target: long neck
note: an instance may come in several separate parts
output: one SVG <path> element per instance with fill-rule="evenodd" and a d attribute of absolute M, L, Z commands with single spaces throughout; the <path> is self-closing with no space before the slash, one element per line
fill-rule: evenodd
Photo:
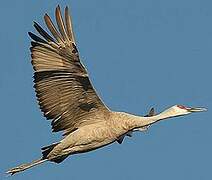
<path fill-rule="evenodd" d="M 133 128 L 137 128 L 149 125 L 165 119 L 178 116 L 173 108 L 170 108 L 154 116 L 148 117 L 143 117 L 139 116 L 131 115 L 128 116 L 128 121 L 131 126 L 132 130 Z"/>

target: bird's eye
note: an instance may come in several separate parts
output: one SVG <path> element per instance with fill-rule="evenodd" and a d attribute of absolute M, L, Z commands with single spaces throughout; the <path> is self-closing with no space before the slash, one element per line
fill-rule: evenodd
<path fill-rule="evenodd" d="M 188 108 L 182 105 L 177 105 L 178 108 L 182 109 L 186 109 Z"/>

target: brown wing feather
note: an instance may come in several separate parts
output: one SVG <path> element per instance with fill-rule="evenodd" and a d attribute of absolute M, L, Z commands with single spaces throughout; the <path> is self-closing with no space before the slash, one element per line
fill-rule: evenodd
<path fill-rule="evenodd" d="M 68 8 L 65 9 L 65 25 L 61 15 L 59 5 L 55 11 L 59 33 L 47 13 L 44 17 L 47 26 L 54 37 L 54 39 L 36 23 L 34 25 L 36 29 L 44 39 L 41 38 L 32 33 L 28 33 L 32 39 L 31 55 L 32 59 L 32 64 L 35 71 L 34 76 L 35 89 L 37 98 L 41 109 L 47 119 L 52 119 L 52 128 L 54 132 L 64 130 L 66 135 L 81 126 L 98 122 L 105 119 L 109 111 L 99 98 L 92 86 L 85 68 L 80 61 L 78 52 L 74 40 L 70 17 L 68 14 Z"/>

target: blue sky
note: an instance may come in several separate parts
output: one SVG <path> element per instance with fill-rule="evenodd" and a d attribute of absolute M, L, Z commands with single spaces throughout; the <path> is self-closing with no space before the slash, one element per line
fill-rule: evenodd
<path fill-rule="evenodd" d="M 197 180 L 202 179 L 212 179 L 211 171 L 212 153 L 212 122 L 211 118 L 212 100 L 211 70 L 212 64 L 212 1 L 206 0 L 107 0 L 92 0 L 62 1 L 50 0 L 42 1 L 10 0 L 1 2 L 0 13 L 1 26 L 0 30 L 1 48 L 0 84 L 1 100 L 1 129 L 0 133 L 1 141 L 1 163 L 0 167 L 1 177 L 5 177 L 3 172 L 9 168 L 24 162 L 28 162 L 40 157 L 40 148 L 60 139 L 60 134 L 51 134 L 50 125 L 41 114 L 36 101 L 32 80 L 32 70 L 29 50 L 30 40 L 26 32 L 31 31 L 35 32 L 32 26 L 33 19 L 43 25 L 43 15 L 47 12 L 53 17 L 56 5 L 60 4 L 62 9 L 67 5 L 71 7 L 75 34 L 82 61 L 88 69 L 92 82 L 104 101 L 112 110 L 129 112 L 142 115 L 146 113 L 153 106 L 159 112 L 170 106 L 177 104 L 192 106 L 204 106 L 208 108 L 208 112 L 173 119 L 156 124 L 150 128 L 147 133 L 135 133 L 132 138 L 126 138 L 122 146 L 116 143 L 98 150 L 84 154 L 72 156 L 60 164 L 47 163 L 11 178 L 19 180 L 27 179 L 36 180 L 40 178 L 53 180 L 62 179 L 99 179 L 103 180 L 114 179 L 146 179 L 150 180 L 157 179 L 170 179 L 174 180 L 183 179 Z"/>

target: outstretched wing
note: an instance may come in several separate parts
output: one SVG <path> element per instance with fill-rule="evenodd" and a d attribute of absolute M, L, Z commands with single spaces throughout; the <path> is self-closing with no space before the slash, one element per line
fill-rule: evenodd
<path fill-rule="evenodd" d="M 29 34 L 33 41 L 31 43 L 32 47 L 30 49 L 31 51 L 32 63 L 34 71 L 34 79 L 36 95 L 41 109 L 45 117 L 52 120 L 52 128 L 53 132 L 64 130 L 66 135 L 78 128 L 85 125 L 95 123 L 104 119 L 109 112 L 108 108 L 103 103 L 96 93 L 92 86 L 85 68 L 80 61 L 78 50 L 77 50 L 73 32 L 71 18 L 68 12 L 68 7 L 65 8 L 65 21 L 63 21 L 59 5 L 55 12 L 56 20 L 58 27 L 58 31 L 47 14 L 44 15 L 45 22 L 53 37 L 51 36 L 34 21 L 34 27 L 43 38 L 41 38 L 29 31 Z"/>

